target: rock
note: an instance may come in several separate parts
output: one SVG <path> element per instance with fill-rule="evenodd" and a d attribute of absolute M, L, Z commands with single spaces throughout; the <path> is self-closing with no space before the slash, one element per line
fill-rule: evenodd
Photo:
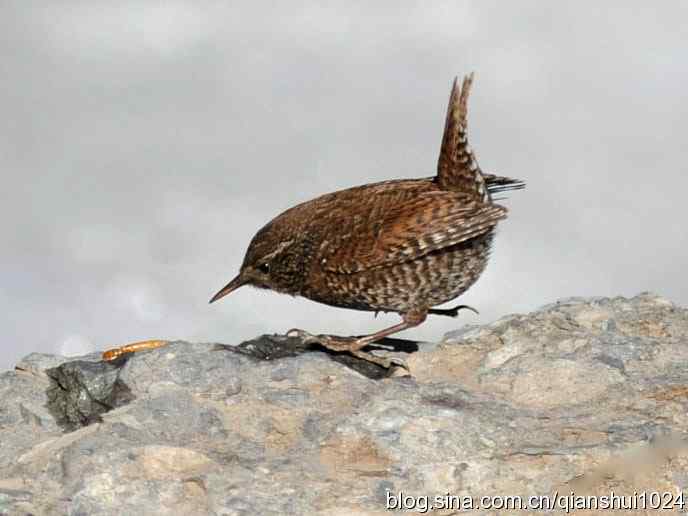
<path fill-rule="evenodd" d="M 133 399 L 126 384 L 119 380 L 120 369 L 117 365 L 106 362 L 93 362 L 80 360 L 63 363 L 56 367 L 45 370 L 46 375 L 52 380 L 51 386 L 47 391 L 48 400 L 47 407 L 59 425 L 66 430 L 71 430 L 96 422 L 102 421 L 100 415 L 112 409 L 126 404 Z"/>
<path fill-rule="evenodd" d="M 678 494 L 688 490 L 688 411 L 688 311 L 652 294 L 630 298 L 568 298 L 526 315 L 510 315 L 488 325 L 467 327 L 451 333 L 438 345 L 417 345 L 397 339 L 383 343 L 410 365 L 411 376 L 388 377 L 385 371 L 352 358 L 306 347 L 298 339 L 268 335 L 236 346 L 177 342 L 103 363 L 96 354 L 74 359 L 33 353 L 0 379 L 0 514 L 382 515 L 415 503 L 416 513 L 438 501 L 472 501 L 476 514 L 504 513 L 479 507 L 481 496 L 535 496 L 558 493 L 585 496 L 657 491 Z M 436 509 L 434 514 L 455 514 L 455 509 Z"/>

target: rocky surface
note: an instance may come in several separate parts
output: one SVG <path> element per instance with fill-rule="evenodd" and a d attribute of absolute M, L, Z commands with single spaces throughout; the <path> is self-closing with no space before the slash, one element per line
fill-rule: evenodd
<path fill-rule="evenodd" d="M 688 454 L 684 441 L 688 427 L 688 311 L 652 294 L 631 298 L 566 299 L 526 315 L 511 315 L 483 327 L 466 327 L 449 335 L 439 344 L 404 345 L 403 341 L 389 341 L 407 361 L 412 375 L 387 377 L 382 371 L 343 356 L 333 356 L 283 337 L 264 337 L 240 346 L 178 342 L 104 363 L 96 353 L 76 360 L 47 355 L 30 354 L 12 371 L 0 374 L 0 514 L 383 515 L 400 491 L 414 497 L 442 495 L 473 496 L 476 507 L 481 496 L 532 496 L 552 493 L 584 495 L 653 491 L 688 494 Z M 474 514 L 505 514 L 496 510 L 476 510 Z M 424 498 L 419 499 L 415 512 L 424 512 Z M 435 510 L 427 513 L 456 514 L 456 510 Z"/>

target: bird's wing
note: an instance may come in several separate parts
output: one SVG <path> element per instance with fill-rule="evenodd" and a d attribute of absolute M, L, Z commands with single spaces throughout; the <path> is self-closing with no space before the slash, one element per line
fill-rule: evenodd
<path fill-rule="evenodd" d="M 457 244 L 485 233 L 507 215 L 507 208 L 496 204 L 485 204 L 471 200 L 467 195 L 455 192 L 433 191 L 399 202 L 393 192 L 389 195 L 379 194 L 368 210 L 358 210 L 357 214 L 341 220 L 337 234 L 328 235 L 321 248 L 321 265 L 328 271 L 340 273 L 353 273 L 372 268 L 410 261 L 433 251 Z"/>
<path fill-rule="evenodd" d="M 476 200 L 487 201 L 489 197 L 484 178 L 473 152 L 468 144 L 467 133 L 467 103 L 473 79 L 473 74 L 465 77 L 461 89 L 455 77 L 447 110 L 444 130 L 439 157 L 436 182 L 443 190 L 463 192 Z"/>

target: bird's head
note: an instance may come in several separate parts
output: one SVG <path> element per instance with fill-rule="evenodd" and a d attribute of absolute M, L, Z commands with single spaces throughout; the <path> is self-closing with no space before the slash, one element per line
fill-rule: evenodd
<path fill-rule="evenodd" d="M 246 252 L 239 274 L 212 297 L 210 303 L 218 300 L 242 286 L 247 285 L 294 295 L 298 294 L 305 278 L 305 266 L 308 254 L 303 252 L 302 240 L 293 235 L 286 236 L 272 222 L 260 230 L 253 238 Z"/>

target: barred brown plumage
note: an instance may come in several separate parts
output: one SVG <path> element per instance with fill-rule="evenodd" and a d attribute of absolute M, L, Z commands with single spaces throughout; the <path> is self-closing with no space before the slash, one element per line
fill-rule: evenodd
<path fill-rule="evenodd" d="M 473 74 L 465 78 L 460 89 L 455 78 L 450 97 L 436 176 L 417 179 L 399 179 L 364 185 L 326 194 L 288 209 L 259 230 L 250 243 L 238 275 L 211 299 L 211 304 L 244 284 L 299 296 L 330 305 L 360 310 L 398 312 L 404 319 L 401 323 L 364 337 L 339 337 L 328 335 L 311 335 L 300 330 L 294 330 L 301 336 L 336 351 L 347 351 L 354 355 L 388 368 L 392 361 L 361 351 L 365 346 L 386 336 L 422 323 L 429 314 L 456 315 L 457 309 L 432 309 L 463 294 L 479 278 L 487 263 L 496 224 L 507 216 L 507 208 L 493 202 L 492 193 L 521 189 L 525 183 L 515 179 L 483 173 L 468 143 L 467 132 L 467 103 L 473 79 Z"/>

